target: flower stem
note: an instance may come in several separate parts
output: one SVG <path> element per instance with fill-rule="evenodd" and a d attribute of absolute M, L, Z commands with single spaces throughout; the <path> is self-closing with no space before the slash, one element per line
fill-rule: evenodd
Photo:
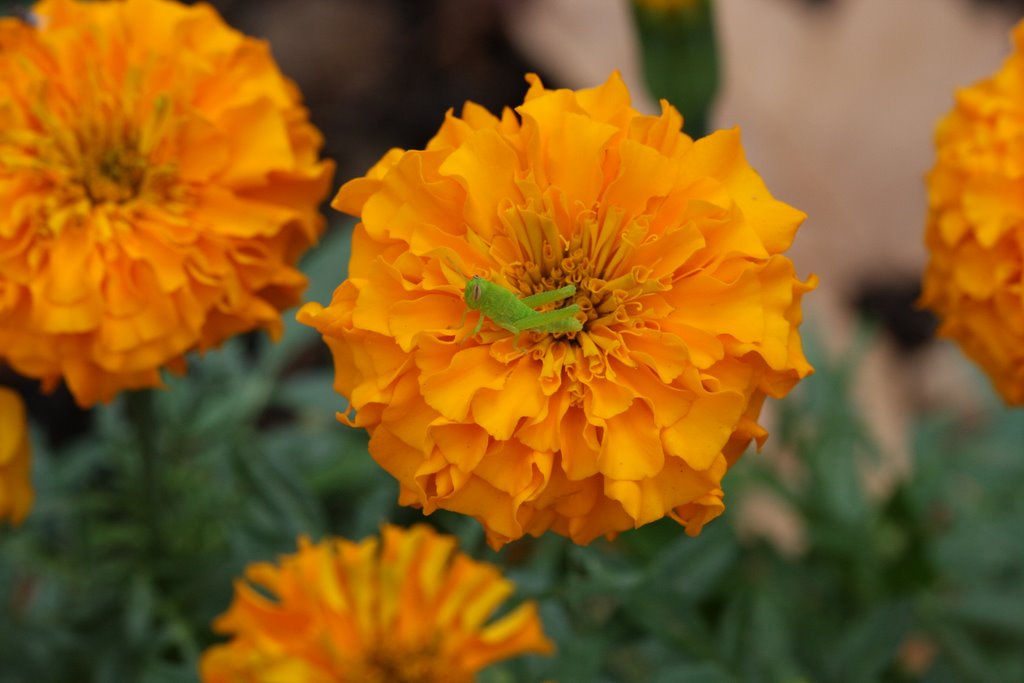
<path fill-rule="evenodd" d="M 147 551 L 151 561 L 155 561 L 162 552 L 162 527 L 160 511 L 162 500 L 160 481 L 160 456 L 156 436 L 157 422 L 154 407 L 154 398 L 152 390 L 140 390 L 125 393 L 125 397 L 127 414 L 134 430 L 139 453 L 141 457 L 141 489 L 143 514 L 148 531 Z"/>
<path fill-rule="evenodd" d="M 634 14 L 641 41 L 645 77 L 652 96 L 666 99 L 678 109 L 684 118 L 684 131 L 694 138 L 701 137 L 710 132 L 709 111 L 719 86 L 719 60 L 712 4 L 712 0 L 695 0 L 687 6 L 667 10 L 651 9 L 638 2 L 634 3 Z"/>

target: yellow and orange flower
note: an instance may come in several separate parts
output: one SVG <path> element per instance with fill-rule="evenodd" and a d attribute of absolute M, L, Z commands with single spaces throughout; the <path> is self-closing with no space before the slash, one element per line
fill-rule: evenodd
<path fill-rule="evenodd" d="M 941 318 L 940 334 L 958 341 L 965 353 L 984 368 L 1007 403 L 1024 405 L 1024 21 L 1014 29 L 1014 52 L 995 75 L 957 93 L 955 108 L 939 124 L 935 138 L 937 162 L 928 178 L 929 200 L 926 239 L 931 258 L 924 274 L 922 303 Z"/>
<path fill-rule="evenodd" d="M 200 666 L 203 683 L 283 683 L 389 683 L 399 681 L 426 683 L 471 683 L 478 671 L 498 661 L 529 652 L 548 653 L 553 647 L 544 635 L 534 602 L 525 603 L 501 618 L 487 623 L 491 615 L 513 592 L 513 587 L 494 566 L 476 561 L 457 551 L 455 538 L 438 534 L 425 524 L 406 529 L 384 526 L 381 541 L 373 537 L 357 543 L 342 540 L 324 541 L 315 545 L 301 538 L 298 554 L 281 558 L 279 565 L 252 564 L 245 573 L 251 584 L 237 581 L 235 598 L 228 611 L 217 620 L 215 628 L 234 637 L 226 644 L 212 647 L 204 655 Z"/>
<path fill-rule="evenodd" d="M 34 496 L 30 480 L 30 448 L 26 425 L 26 415 L 23 403 L 18 395 L 9 389 L 0 387 L 0 521 L 6 520 L 13 524 L 17 525 L 25 518 L 32 504 Z"/>
<path fill-rule="evenodd" d="M 695 142 L 682 133 L 679 113 L 663 101 L 661 116 L 643 116 L 632 108 L 624 83 L 614 74 L 603 86 L 582 91 L 548 90 L 532 75 L 524 104 L 498 118 L 469 102 L 460 118 L 450 114 L 424 151 L 391 150 L 367 175 L 343 185 L 333 206 L 362 218 L 354 233 L 349 278 L 335 291 L 331 305 L 306 304 L 298 319 L 319 329 L 334 355 L 337 387 L 356 412 L 341 421 L 371 430 L 370 453 L 401 485 L 400 502 L 432 512 L 439 507 L 474 516 L 482 522 L 493 546 L 550 529 L 583 543 L 671 515 L 692 535 L 723 510 L 721 479 L 753 438 L 761 443 L 768 435 L 756 421 L 765 395 L 780 397 L 811 370 L 802 353 L 798 332 L 801 296 L 814 285 L 797 280 L 786 250 L 805 214 L 773 199 L 743 156 L 738 130 L 721 131 Z M 487 321 L 479 334 L 465 339 L 478 318 L 474 311 L 460 331 L 465 277 L 476 274 L 523 296 L 574 284 L 582 332 L 512 334 Z"/>
<path fill-rule="evenodd" d="M 317 240 L 324 224 L 317 207 L 329 188 L 333 165 L 317 158 L 322 136 L 310 124 L 296 88 L 278 70 L 266 44 L 231 30 L 209 5 L 187 6 L 163 0 L 89 2 L 46 0 L 33 7 L 34 26 L 12 18 L 0 19 L 0 278 L 0 360 L 51 387 L 63 378 L 81 406 L 109 400 L 122 389 L 160 385 L 159 368 L 183 369 L 185 352 L 210 348 L 239 332 L 263 327 L 275 335 L 281 330 L 280 311 L 298 302 L 306 280 L 293 266 L 303 251 Z"/>

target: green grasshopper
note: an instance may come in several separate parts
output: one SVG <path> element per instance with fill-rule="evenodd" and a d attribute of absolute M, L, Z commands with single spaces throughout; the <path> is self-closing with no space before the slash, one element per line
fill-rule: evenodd
<path fill-rule="evenodd" d="M 530 330 L 551 333 L 579 332 L 583 325 L 574 315 L 581 310 L 577 304 L 571 304 L 562 308 L 544 312 L 535 311 L 535 307 L 565 299 L 575 294 L 576 287 L 570 284 L 555 290 L 535 294 L 519 299 L 514 292 L 478 276 L 474 276 L 467 281 L 464 293 L 464 299 L 468 308 L 464 312 L 459 328 L 463 326 L 470 310 L 480 310 L 481 314 L 475 328 L 467 337 L 477 334 L 480 330 L 485 318 L 489 318 L 497 325 L 515 334 L 517 349 L 519 333 Z"/>

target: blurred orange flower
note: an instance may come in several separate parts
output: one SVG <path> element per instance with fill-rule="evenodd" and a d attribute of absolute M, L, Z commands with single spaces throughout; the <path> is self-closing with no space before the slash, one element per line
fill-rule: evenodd
<path fill-rule="evenodd" d="M 996 75 L 957 92 L 955 108 L 939 124 L 935 138 L 937 162 L 928 178 L 929 200 L 926 239 L 931 258 L 924 274 L 922 304 L 936 312 L 942 321 L 938 332 L 957 341 L 965 353 L 984 368 L 1007 403 L 1024 404 L 1024 191 L 1024 21 L 1014 29 L 1014 52 Z"/>
<path fill-rule="evenodd" d="M 632 109 L 623 81 L 615 74 L 599 88 L 578 91 L 546 90 L 534 75 L 523 105 L 497 118 L 470 102 L 460 118 L 450 114 L 425 151 L 391 150 L 367 175 L 343 185 L 333 206 L 363 219 L 354 232 L 350 274 L 326 308 L 314 303 L 302 307 L 298 319 L 319 329 L 334 355 L 337 387 L 356 414 L 341 421 L 371 430 L 370 453 L 401 484 L 400 503 L 469 514 L 483 522 L 492 546 L 551 528 L 580 544 L 671 515 L 692 535 L 723 510 L 721 478 L 753 438 L 761 444 L 768 434 L 756 422 L 765 395 L 780 397 L 811 370 L 802 353 L 798 332 L 801 296 L 814 285 L 798 281 L 785 251 L 805 215 L 773 199 L 743 156 L 738 130 L 721 131 L 695 142 L 682 133 L 679 113 L 663 101 L 661 116 L 645 116 Z M 474 311 L 462 331 L 455 330 L 464 313 L 463 285 L 472 273 L 524 296 L 575 284 L 581 332 L 512 334 L 488 321 L 476 336 L 464 339 L 478 318 Z"/>
<path fill-rule="evenodd" d="M 274 683 L 285 681 L 308 683 L 386 683 L 405 681 L 424 683 L 470 683 L 477 671 L 497 661 L 528 652 L 549 653 L 553 648 L 543 633 L 534 603 L 526 603 L 497 620 L 486 623 L 490 615 L 513 593 L 513 587 L 494 566 L 476 561 L 457 551 L 454 537 L 440 535 L 424 524 L 407 530 L 385 525 L 382 541 L 372 538 L 356 543 L 338 539 L 315 544 L 300 538 L 298 554 L 281 558 L 280 564 L 252 564 L 245 573 L 250 583 L 237 581 L 235 598 L 228 611 L 217 620 L 215 629 L 233 635 L 231 642 L 208 649 L 200 666 L 203 683 Z"/>
<path fill-rule="evenodd" d="M 261 327 L 279 334 L 281 310 L 297 303 L 306 279 L 293 266 L 304 250 L 316 241 L 324 223 L 316 208 L 329 188 L 333 164 L 317 159 L 322 137 L 309 123 L 296 88 L 278 71 L 266 44 L 232 31 L 208 5 L 187 6 L 162 0 L 106 2 L 43 1 L 34 7 L 35 27 L 11 18 L 0 19 L 0 272 L 0 357 L 24 375 L 41 379 L 48 388 L 63 378 L 81 406 L 109 400 L 122 389 L 160 385 L 159 368 L 183 369 L 185 352 L 206 349 L 239 332 Z"/>
<path fill-rule="evenodd" d="M 19 524 L 28 513 L 34 497 L 30 479 L 30 446 L 27 433 L 25 408 L 20 398 L 14 391 L 0 387 L 0 521 L 7 519 L 13 524 Z"/>

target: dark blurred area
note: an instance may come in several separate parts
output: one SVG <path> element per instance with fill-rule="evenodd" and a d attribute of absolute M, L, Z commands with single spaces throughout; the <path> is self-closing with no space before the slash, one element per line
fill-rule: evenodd
<path fill-rule="evenodd" d="M 27 410 L 36 424 L 43 428 L 51 445 L 56 448 L 88 430 L 92 423 L 92 412 L 79 408 L 65 386 L 61 383 L 55 391 L 48 394 L 41 391 L 39 382 L 18 375 L 5 366 L 0 365 L 0 386 L 11 388 L 18 392 L 25 401 Z"/>
<path fill-rule="evenodd" d="M 929 311 L 919 308 L 916 303 L 922 293 L 919 278 L 915 273 L 901 276 L 895 275 L 887 281 L 867 281 L 857 291 L 852 306 L 860 315 L 883 330 L 902 352 L 909 353 L 920 349 L 934 338 L 938 323 L 936 317 Z"/>
<path fill-rule="evenodd" d="M 514 51 L 503 30 L 499 3 L 487 0 L 304 0 L 285 3 L 266 0 L 218 0 L 212 3 L 231 25 L 245 33 L 269 41 L 281 69 L 300 86 L 313 120 L 327 138 L 324 153 L 338 162 L 337 184 L 362 174 L 390 147 L 421 148 L 433 136 L 449 107 L 460 111 L 465 100 L 472 100 L 495 112 L 520 100 L 525 88 L 524 73 L 542 71 Z"/>

